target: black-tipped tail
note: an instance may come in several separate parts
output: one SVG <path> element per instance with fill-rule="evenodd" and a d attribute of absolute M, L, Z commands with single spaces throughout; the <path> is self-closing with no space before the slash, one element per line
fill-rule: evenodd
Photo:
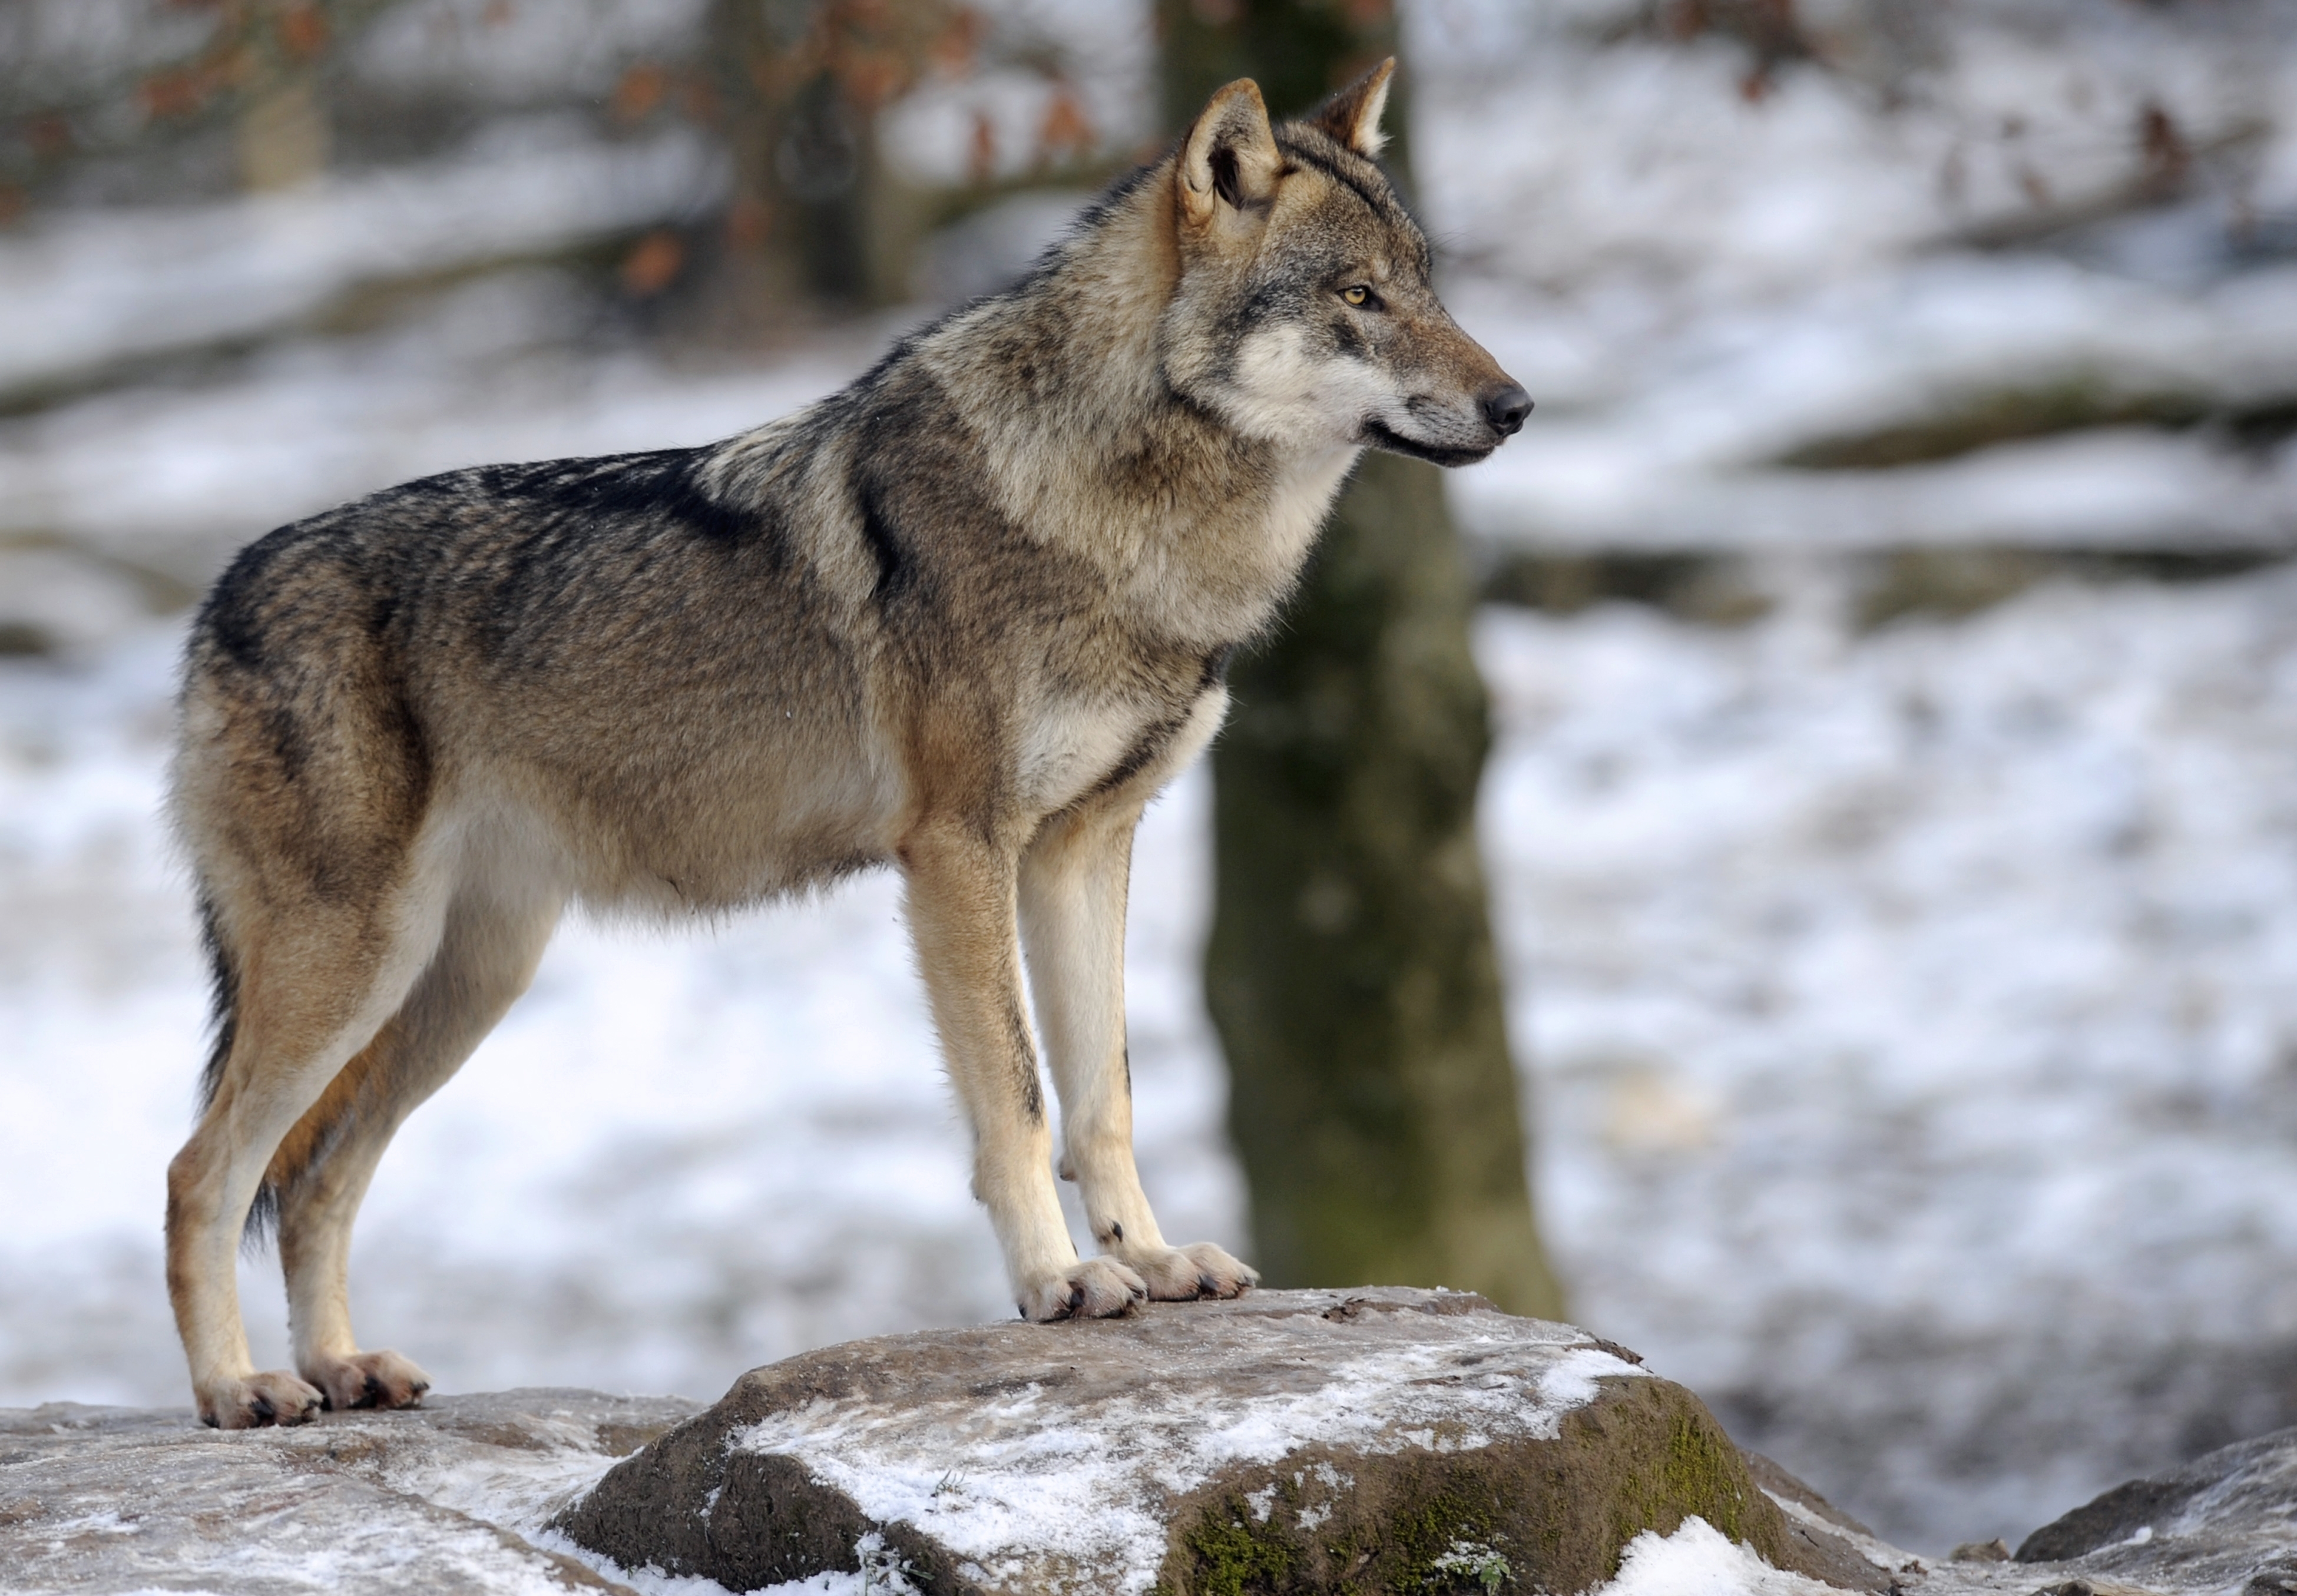
<path fill-rule="evenodd" d="M 199 1082 L 197 1107 L 202 1114 L 212 1105 L 220 1085 L 223 1073 L 235 1040 L 238 980 L 236 968 L 222 938 L 218 912 L 211 898 L 202 893 L 198 902 L 202 945 L 209 964 L 210 982 L 211 1047 Z"/>
<path fill-rule="evenodd" d="M 239 980 L 237 968 L 223 936 L 215 903 L 203 892 L 198 903 L 202 944 L 209 964 L 211 1043 L 198 1086 L 197 1108 L 202 1115 L 211 1107 L 220 1089 L 223 1075 L 236 1039 Z M 276 1231 L 279 1203 L 276 1187 L 268 1179 L 257 1193 L 244 1225 L 242 1245 L 251 1250 L 260 1250 Z"/>

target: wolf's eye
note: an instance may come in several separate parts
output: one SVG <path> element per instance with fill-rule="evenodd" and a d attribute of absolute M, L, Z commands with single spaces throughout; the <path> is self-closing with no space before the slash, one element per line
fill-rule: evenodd
<path fill-rule="evenodd" d="M 1343 290 L 1341 296 L 1346 303 L 1355 307 L 1363 307 L 1372 301 L 1372 296 L 1368 285 L 1357 284 Z"/>

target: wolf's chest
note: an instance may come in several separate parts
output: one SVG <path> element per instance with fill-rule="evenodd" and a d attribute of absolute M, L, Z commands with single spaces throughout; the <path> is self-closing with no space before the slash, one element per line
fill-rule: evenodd
<path fill-rule="evenodd" d="M 1088 793 L 1123 767 L 1157 717 L 1156 707 L 1122 697 L 1050 693 L 1041 695 L 1025 720 L 1018 751 L 1017 787 L 1027 806 L 1049 811 L 1063 808 Z"/>
<path fill-rule="evenodd" d="M 1143 776 L 1177 769 L 1208 739 L 1225 705 L 1225 695 L 1214 679 L 1173 696 L 1041 693 L 1024 719 L 1015 773 L 1017 789 L 1025 806 L 1047 814 Z"/>

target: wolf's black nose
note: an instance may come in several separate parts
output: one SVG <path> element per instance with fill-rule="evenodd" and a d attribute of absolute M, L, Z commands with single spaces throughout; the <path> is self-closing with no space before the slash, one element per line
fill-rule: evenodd
<path fill-rule="evenodd" d="M 1503 436 L 1511 435 L 1519 430 L 1533 407 L 1533 401 L 1524 389 L 1515 383 L 1510 383 L 1486 393 L 1481 399 L 1482 411 L 1490 425 Z"/>

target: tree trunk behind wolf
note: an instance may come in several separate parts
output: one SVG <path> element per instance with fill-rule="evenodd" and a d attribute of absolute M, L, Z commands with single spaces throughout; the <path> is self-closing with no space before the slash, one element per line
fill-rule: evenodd
<path fill-rule="evenodd" d="M 1473 811 L 1488 738 L 1486 695 L 1469 646 L 1469 580 L 1436 467 L 1373 452 L 1346 490 L 1278 635 L 1234 664 L 1231 720 L 1214 750 L 1217 895 L 1206 990 L 1231 1070 L 1231 1123 L 1250 1186 L 1256 1262 L 1271 1285 L 1436 1284 L 1478 1290 L 1511 1311 L 1555 1318 L 1563 1307 L 1532 1219 L 1516 1075 L 1511 1065 Z M 1296 115 L 1397 48 L 1391 8 L 1340 0 L 1158 0 L 1165 121 L 1179 130 L 1223 82 L 1254 76 L 1276 116 Z M 1390 98 L 1387 167 L 1410 188 L 1403 103 Z"/>
<path fill-rule="evenodd" d="M 969 50 L 975 20 L 957 0 L 711 0 L 704 29 L 705 69 L 713 78 L 716 118 L 732 158 L 734 193 L 704 306 L 702 333 L 737 340 L 804 320 L 811 313 L 893 303 L 908 298 L 910 258 L 923 219 L 891 181 L 877 149 L 877 113 L 912 86 L 933 58 L 954 59 Z"/>

